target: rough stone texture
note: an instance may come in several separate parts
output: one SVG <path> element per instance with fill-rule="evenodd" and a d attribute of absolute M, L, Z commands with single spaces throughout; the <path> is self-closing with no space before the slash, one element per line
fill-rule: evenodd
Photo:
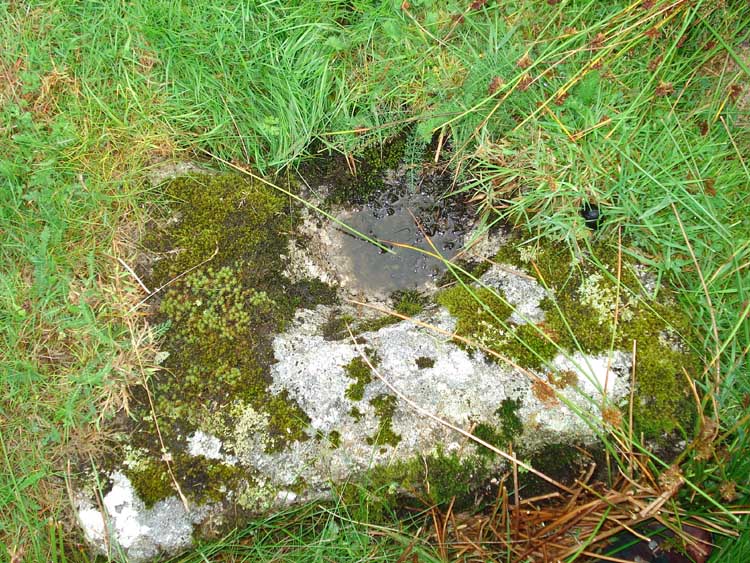
<path fill-rule="evenodd" d="M 535 396 L 529 376 L 510 367 L 489 362 L 481 352 L 471 354 L 450 341 L 444 334 L 405 321 L 359 336 L 366 341 L 360 345 L 347 341 L 326 341 L 318 332 L 328 316 L 327 307 L 320 307 L 314 311 L 302 311 L 293 327 L 275 340 L 274 347 L 279 362 L 273 366 L 274 390 L 286 389 L 309 416 L 315 429 L 325 432 L 336 430 L 341 434 L 341 448 L 330 452 L 328 467 L 342 470 L 343 477 L 354 469 L 432 451 L 439 442 L 449 451 L 458 448 L 463 439 L 437 423 L 420 415 L 400 401 L 393 416 L 393 430 L 403 438 L 396 447 L 385 446 L 375 450 L 363 440 L 377 432 L 378 419 L 369 400 L 381 394 L 391 392 L 377 376 L 366 386 L 363 401 L 350 401 L 343 395 L 352 381 L 343 368 L 365 348 L 373 349 L 380 360 L 376 369 L 391 385 L 422 408 L 458 426 L 468 428 L 471 422 L 501 423 L 494 413 L 504 399 L 520 399 L 522 406 L 518 416 L 532 429 L 523 440 L 528 444 L 546 430 L 553 430 L 560 440 L 593 439 L 592 430 L 568 408 L 553 408 Z M 581 391 L 591 398 L 600 400 L 602 383 L 608 379 L 608 397 L 613 401 L 626 395 L 630 355 L 616 352 L 609 361 L 607 356 L 559 356 L 552 362 L 564 370 L 573 370 L 577 373 Z M 446 333 L 454 330 L 454 319 L 440 308 L 419 318 Z M 561 398 L 597 417 L 591 403 L 571 386 L 560 392 Z M 423 357 L 434 359 L 433 367 L 419 369 L 417 359 Z M 364 416 L 357 422 L 348 413 L 355 405 Z"/>
<path fill-rule="evenodd" d="M 508 320 L 513 323 L 520 325 L 541 322 L 544 318 L 544 313 L 538 304 L 546 294 L 545 289 L 538 284 L 535 279 L 514 267 L 503 265 L 494 265 L 481 279 L 484 284 L 500 292 L 514 309 L 514 311 Z"/>
<path fill-rule="evenodd" d="M 594 441 L 594 431 L 574 411 L 588 412 L 588 421 L 600 419 L 601 391 L 606 384 L 608 398 L 616 403 L 628 394 L 629 354 L 615 352 L 609 356 L 559 355 L 551 363 L 560 370 L 575 372 L 578 385 L 557 390 L 558 398 L 538 397 L 531 376 L 512 367 L 489 361 L 482 353 L 464 350 L 450 339 L 456 321 L 441 307 L 431 306 L 416 318 L 434 329 L 405 320 L 351 339 L 327 340 L 321 333 L 333 310 L 328 305 L 309 310 L 299 310 L 291 326 L 273 340 L 276 362 L 272 367 L 271 393 L 287 392 L 310 418 L 309 440 L 291 442 L 283 451 L 267 451 L 266 417 L 248 408 L 239 420 L 228 444 L 200 429 L 187 438 L 187 453 L 246 469 L 249 478 L 244 490 L 229 491 L 227 497 L 257 512 L 327 495 L 331 481 L 341 482 L 373 467 L 432 453 L 439 443 L 445 452 L 472 451 L 463 437 L 421 414 L 399 399 L 391 419 L 392 431 L 401 438 L 396 445 L 372 445 L 382 423 L 371 400 L 392 393 L 376 373 L 364 387 L 362 401 L 347 399 L 347 390 L 354 382 L 345 367 L 366 351 L 376 359 L 377 373 L 420 407 L 467 431 L 473 424 L 483 422 L 496 426 L 503 425 L 495 411 L 505 398 L 521 401 L 518 413 L 525 431 L 522 439 L 527 450 L 542 446 L 547 441 Z M 103 499 L 110 527 L 110 550 L 116 545 L 131 562 L 147 561 L 159 553 L 173 553 L 190 545 L 192 526 L 207 516 L 211 507 L 196 507 L 188 514 L 176 496 L 146 508 L 123 473 L 112 474 L 113 488 Z M 501 290 L 516 308 L 517 322 L 540 321 L 545 317 L 538 303 L 547 293 L 533 279 L 510 267 L 496 266 L 483 275 L 482 281 Z M 102 515 L 94 503 L 81 499 L 78 515 L 87 538 L 102 552 L 107 552 Z M 419 366 L 417 359 L 432 359 L 431 367 Z M 336 441 L 318 438 L 338 433 Z"/>
<path fill-rule="evenodd" d="M 111 475 L 112 489 L 103 496 L 102 503 L 106 512 L 106 527 L 110 532 L 105 539 L 105 519 L 98 507 L 83 495 L 79 495 L 77 510 L 80 523 L 86 538 L 98 553 L 117 559 L 134 562 L 149 560 L 163 553 L 174 554 L 190 546 L 192 542 L 193 526 L 206 518 L 211 511 L 211 507 L 207 506 L 191 508 L 190 513 L 176 496 L 158 502 L 152 508 L 147 509 L 136 493 L 127 477 L 118 471 Z"/>
<path fill-rule="evenodd" d="M 167 160 L 153 165 L 150 169 L 147 177 L 150 184 L 155 187 L 171 179 L 191 174 L 210 174 L 214 173 L 213 171 L 193 162 L 187 161 L 173 161 Z"/>

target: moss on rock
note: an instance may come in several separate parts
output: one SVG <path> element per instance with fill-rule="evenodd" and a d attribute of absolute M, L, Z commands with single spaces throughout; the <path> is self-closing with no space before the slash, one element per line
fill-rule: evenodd
<path fill-rule="evenodd" d="M 167 470 L 166 464 L 157 460 L 151 460 L 141 465 L 136 469 L 126 469 L 124 472 L 137 492 L 139 497 L 144 503 L 147 508 L 152 508 L 155 503 L 172 495 L 175 494 L 175 489 Z"/>
<path fill-rule="evenodd" d="M 362 357 L 358 356 L 351 360 L 351 362 L 345 366 L 345 372 L 348 377 L 355 381 L 349 386 L 345 392 L 345 396 L 352 401 L 359 401 L 363 400 L 365 387 L 372 381 L 372 370 Z"/>
<path fill-rule="evenodd" d="M 474 430 L 475 436 L 491 445 L 501 449 L 506 449 L 509 445 L 514 443 L 516 438 L 523 432 L 523 426 L 521 420 L 518 415 L 518 411 L 521 407 L 521 400 L 506 399 L 501 402 L 500 406 L 496 409 L 495 414 L 500 420 L 499 426 L 484 422 L 478 424 Z M 495 456 L 494 452 L 484 447 L 478 449 L 479 454 L 491 457 Z"/>
<path fill-rule="evenodd" d="M 415 363 L 419 369 L 425 369 L 432 368 L 435 364 L 435 360 L 436 359 L 424 356 L 416 358 Z"/>
<path fill-rule="evenodd" d="M 358 479 L 370 491 L 377 491 L 380 503 L 391 503 L 402 492 L 424 499 L 433 504 L 444 506 L 454 501 L 454 507 L 465 508 L 473 504 L 474 499 L 472 493 L 485 485 L 492 473 L 493 467 L 486 457 L 478 455 L 459 455 L 454 452 L 448 454 L 439 446 L 435 451 L 424 456 L 419 456 L 385 465 L 373 467 Z M 355 500 L 351 495 L 354 491 L 350 488 L 344 491 L 349 493 L 348 500 Z"/>
<path fill-rule="evenodd" d="M 436 299 L 457 319 L 456 333 L 528 367 L 539 370 L 561 350 L 599 355 L 613 349 L 629 351 L 637 341 L 636 399 L 634 414 L 637 429 L 651 438 L 691 423 L 694 413 L 684 382 L 684 372 L 694 376 L 698 360 L 689 349 L 666 344 L 665 334 L 678 334 L 685 342 L 691 335 L 689 320 L 664 289 L 658 302 L 644 294 L 632 259 L 622 256 L 619 289 L 617 277 L 619 256 L 616 250 L 602 243 L 595 244 L 579 257 L 574 256 L 568 248 L 538 241 L 533 246 L 523 245 L 519 239 L 511 238 L 498 251 L 492 262 L 510 264 L 526 271 L 551 292 L 540 304 L 547 318 L 537 325 L 527 324 L 518 326 L 507 320 L 511 312 L 510 306 L 485 288 L 457 285 L 440 293 Z M 551 381 L 556 387 L 564 383 L 553 377 Z"/>
<path fill-rule="evenodd" d="M 503 300 L 498 298 L 491 290 L 482 287 L 478 288 L 461 285 L 457 285 L 438 293 L 437 302 L 446 308 L 456 319 L 456 333 L 469 339 L 478 344 L 491 349 L 496 348 L 499 341 L 503 339 L 505 334 L 500 322 L 508 317 L 512 311 L 511 307 Z M 459 345 L 465 346 L 460 340 Z"/>
<path fill-rule="evenodd" d="M 285 449 L 290 442 L 307 439 L 308 417 L 286 393 L 270 394 L 270 366 L 275 360 L 271 344 L 273 336 L 284 329 L 298 307 L 335 302 L 335 290 L 316 280 L 291 281 L 283 275 L 288 238 L 296 215 L 285 199 L 265 185 L 233 175 L 189 176 L 172 181 L 164 190 L 173 201 L 173 219 L 152 231 L 143 243 L 160 257 L 146 281 L 154 288 L 166 285 L 154 320 L 169 325 L 161 349 L 168 354 L 161 373 L 151 379 L 151 393 L 165 445 L 174 458 L 175 476 L 189 498 L 215 499 L 218 490 L 235 481 L 235 469 L 210 460 L 185 455 L 183 437 L 202 427 L 225 440 L 236 439 L 233 430 L 251 410 L 266 420 L 264 443 L 268 452 Z M 160 446 L 156 438 L 148 400 L 143 396 L 135 415 L 145 423 L 133 430 L 133 443 L 148 450 L 152 459 L 145 468 L 128 473 L 140 495 L 151 503 L 175 493 L 163 474 Z"/>
<path fill-rule="evenodd" d="M 371 445 L 383 445 L 388 444 L 395 447 L 401 440 L 401 436 L 394 431 L 392 427 L 392 420 L 397 404 L 397 399 L 394 395 L 382 394 L 372 399 L 369 403 L 374 407 L 376 415 L 379 417 L 379 425 L 377 433 L 372 437 L 367 438 L 366 442 Z"/>
<path fill-rule="evenodd" d="M 415 290 L 403 290 L 394 292 L 391 296 L 396 312 L 409 317 L 415 316 L 422 311 L 427 301 L 427 298 L 419 292 Z"/>
<path fill-rule="evenodd" d="M 386 170 L 398 168 L 404 156 L 405 143 L 407 138 L 405 134 L 401 134 L 380 145 L 375 145 L 364 150 L 361 159 L 357 159 L 357 166 L 356 175 L 348 174 L 348 166 L 344 167 L 347 173 L 341 173 L 331 169 L 322 171 L 324 176 L 336 174 L 336 181 L 332 183 L 335 187 L 328 197 L 328 202 L 335 204 L 350 204 L 361 205 L 369 202 L 385 188 L 383 176 Z M 334 160 L 333 164 L 340 168 L 344 165 Z"/>

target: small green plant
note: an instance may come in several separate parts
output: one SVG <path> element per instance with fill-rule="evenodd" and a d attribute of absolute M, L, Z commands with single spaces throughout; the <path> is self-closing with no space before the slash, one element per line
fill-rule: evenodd
<path fill-rule="evenodd" d="M 180 331 L 186 344 L 196 344 L 206 337 L 216 337 L 222 339 L 237 338 L 252 322 L 254 318 L 272 316 L 276 309 L 275 304 L 264 291 L 258 291 L 252 288 L 243 288 L 236 271 L 226 266 L 217 271 L 209 267 L 186 276 L 184 283 L 174 286 L 168 290 L 161 304 L 161 310 L 170 320 L 175 330 Z"/>
<path fill-rule="evenodd" d="M 381 394 L 370 400 L 370 404 L 374 407 L 376 415 L 379 419 L 379 426 L 377 432 L 374 436 L 367 438 L 366 442 L 371 445 L 383 445 L 387 444 L 396 447 L 401 440 L 401 436 L 394 431 L 392 427 L 392 421 L 396 408 L 398 400 L 395 396 L 386 394 Z"/>
<path fill-rule="evenodd" d="M 345 396 L 352 401 L 359 401 L 363 399 L 365 387 L 372 381 L 372 371 L 368 364 L 360 356 L 356 356 L 345 368 L 346 376 L 356 381 L 350 385 L 345 392 Z"/>
<path fill-rule="evenodd" d="M 427 299 L 417 291 L 413 290 L 406 290 L 394 293 L 391 297 L 395 304 L 394 309 L 399 313 L 406 316 L 411 317 L 418 315 L 423 309 Z"/>

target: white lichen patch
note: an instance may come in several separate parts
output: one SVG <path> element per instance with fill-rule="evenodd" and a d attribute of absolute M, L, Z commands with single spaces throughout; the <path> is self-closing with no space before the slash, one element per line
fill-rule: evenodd
<path fill-rule="evenodd" d="M 218 460 L 230 465 L 234 465 L 238 462 L 236 457 L 222 452 L 223 444 L 219 438 L 200 430 L 198 430 L 187 438 L 188 452 L 190 455 L 196 457 L 201 456 L 213 460 Z"/>
<path fill-rule="evenodd" d="M 551 363 L 558 373 L 571 371 L 576 373 L 579 386 L 579 390 L 590 396 L 601 396 L 603 392 L 611 399 L 625 397 L 629 388 L 628 382 L 631 363 L 631 354 L 618 351 L 614 351 L 610 354 L 602 354 L 594 356 L 588 356 L 578 352 L 569 356 L 558 354 Z"/>
<path fill-rule="evenodd" d="M 494 265 L 479 279 L 483 284 L 496 290 L 514 309 L 508 320 L 518 325 L 541 322 L 546 318 L 541 306 L 541 302 L 547 295 L 547 291 L 532 277 L 513 266 L 505 265 Z"/>
<path fill-rule="evenodd" d="M 619 300 L 616 286 L 608 284 L 602 273 L 595 273 L 584 279 L 579 289 L 582 303 L 594 309 L 597 315 L 597 320 L 600 325 L 612 324 L 616 311 L 622 321 L 632 320 L 632 309 L 628 304 L 626 292 L 622 287 L 619 293 Z"/>
<path fill-rule="evenodd" d="M 433 331 L 406 320 L 359 336 L 358 344 L 350 340 L 328 341 L 321 336 L 321 327 L 329 317 L 329 307 L 299 314 L 295 324 L 274 340 L 274 348 L 278 362 L 272 366 L 273 392 L 286 391 L 310 417 L 313 431 L 339 432 L 340 448 L 318 448 L 318 457 L 311 457 L 314 471 L 300 468 L 306 482 L 321 482 L 321 471 L 328 471 L 341 478 L 373 465 L 433 452 L 437 443 L 448 451 L 460 447 L 460 437 L 401 400 L 397 400 L 391 423 L 393 432 L 401 438 L 396 445 L 373 446 L 366 441 L 377 434 L 379 420 L 370 401 L 381 395 L 393 395 L 392 387 L 423 409 L 453 424 L 466 428 L 476 421 L 498 422 L 495 412 L 504 399 L 519 399 L 524 406 L 520 411 L 534 431 L 525 439 L 528 444 L 536 443 L 536 435 L 554 432 L 556 441 L 568 439 L 585 441 L 594 439 L 592 429 L 565 405 L 553 409 L 535 396 L 530 376 L 511 367 L 487 361 L 481 352 L 470 353 L 460 348 L 444 335 L 454 331 L 455 321 L 444 309 L 434 307 L 417 318 L 435 327 Z M 354 381 L 346 375 L 345 366 L 354 358 L 366 352 L 377 358 L 371 380 L 364 388 L 362 401 L 352 401 L 346 397 L 346 390 Z M 576 370 L 581 381 L 601 379 L 601 357 L 573 356 L 571 363 L 560 362 L 560 369 Z M 611 396 L 620 396 L 627 387 L 627 356 L 616 356 L 610 365 L 611 381 L 606 385 Z M 597 409 L 572 386 L 561 391 L 576 409 L 598 417 Z M 591 397 L 601 396 L 601 386 L 584 384 L 580 387 Z M 284 468 L 277 462 L 275 470 L 263 469 L 270 478 Z M 429 365 L 420 367 L 418 359 L 429 358 Z M 545 292 L 532 292 L 537 303 Z M 351 417 L 352 409 L 356 409 L 360 417 Z M 533 307 L 526 307 L 526 311 L 533 314 Z"/>
<path fill-rule="evenodd" d="M 77 513 L 79 522 L 86 538 L 93 545 L 98 546 L 100 553 L 106 556 L 138 563 L 149 560 L 162 553 L 174 554 L 192 544 L 193 525 L 205 519 L 211 511 L 210 506 L 192 507 L 189 512 L 177 497 L 171 497 L 158 502 L 149 510 L 138 497 L 129 479 L 122 472 L 115 472 L 111 475 L 112 489 L 101 498 L 105 514 L 85 496 L 78 499 Z M 105 540 L 105 529 L 110 530 Z"/>

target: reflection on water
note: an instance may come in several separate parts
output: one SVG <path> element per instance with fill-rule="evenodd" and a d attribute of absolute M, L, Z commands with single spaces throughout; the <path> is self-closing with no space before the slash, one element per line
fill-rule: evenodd
<path fill-rule="evenodd" d="M 344 213 L 338 217 L 354 229 L 380 242 L 393 250 L 392 254 L 353 235 L 343 237 L 341 251 L 350 260 L 359 285 L 365 291 L 389 292 L 407 289 L 417 289 L 443 273 L 446 268 L 441 261 L 415 250 L 391 246 L 388 241 L 406 244 L 435 253 L 426 237 L 430 239 L 438 253 L 447 259 L 453 257 L 460 248 L 463 231 L 461 223 L 440 200 L 424 194 L 410 194 L 399 196 L 392 194 L 376 204 L 367 206 L 358 211 Z"/>

